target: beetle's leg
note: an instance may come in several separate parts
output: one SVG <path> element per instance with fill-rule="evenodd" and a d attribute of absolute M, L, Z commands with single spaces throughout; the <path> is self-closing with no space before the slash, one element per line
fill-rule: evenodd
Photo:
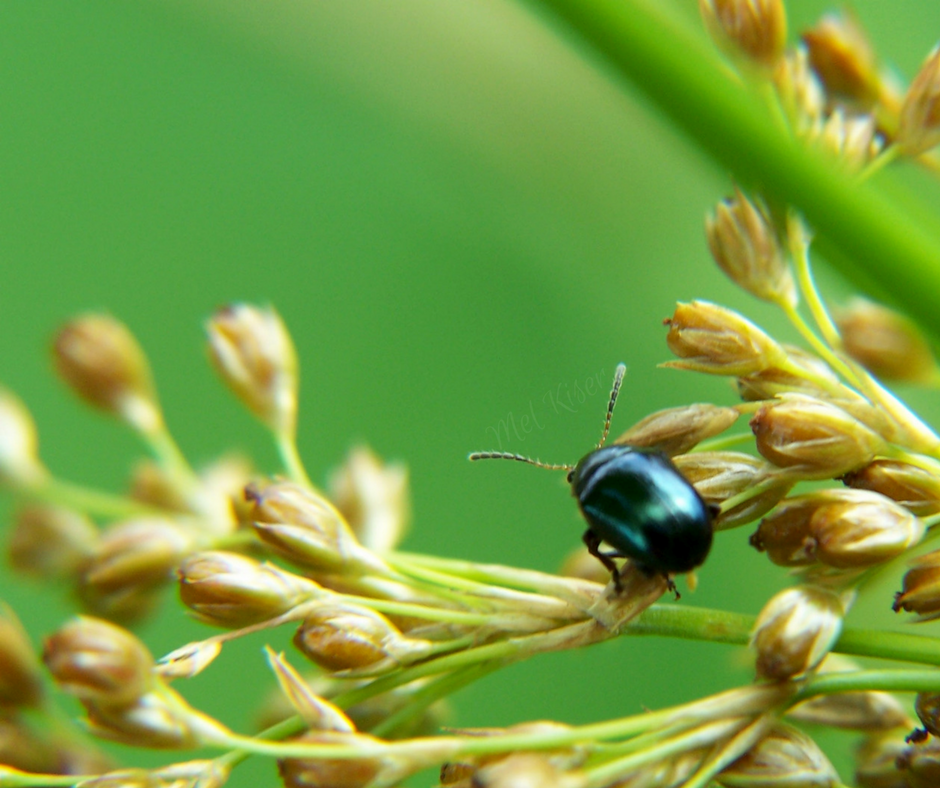
<path fill-rule="evenodd" d="M 667 584 L 667 590 L 674 594 L 674 600 L 680 600 L 681 596 L 673 580 L 668 574 L 664 574 Z"/>
<path fill-rule="evenodd" d="M 620 557 L 617 553 L 605 553 L 599 550 L 602 540 L 594 531 L 589 528 L 584 533 L 582 538 L 590 554 L 599 560 L 610 573 L 616 590 L 618 594 L 622 589 L 619 570 L 613 559 L 613 556 Z"/>

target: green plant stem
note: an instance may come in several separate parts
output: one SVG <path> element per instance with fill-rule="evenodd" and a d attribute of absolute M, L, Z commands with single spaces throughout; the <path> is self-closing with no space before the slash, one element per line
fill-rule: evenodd
<path fill-rule="evenodd" d="M 309 478 L 304 466 L 297 447 L 295 436 L 292 432 L 283 431 L 279 432 L 275 431 L 273 434 L 278 452 L 288 476 L 292 481 L 310 488 L 316 489 Z"/>
<path fill-rule="evenodd" d="M 819 674 L 808 679 L 803 687 L 793 698 L 793 704 L 818 695 L 866 691 L 907 692 L 940 692 L 940 670 L 908 669 L 881 669 Z"/>
<path fill-rule="evenodd" d="M 37 484 L 21 491 L 27 497 L 79 511 L 93 517 L 109 518 L 128 518 L 138 516 L 166 516 L 166 511 L 126 497 L 97 490 L 49 476 Z"/>
<path fill-rule="evenodd" d="M 841 171 L 819 153 L 795 142 L 768 118 L 767 110 L 754 92 L 728 76 L 701 32 L 690 29 L 664 0 L 529 0 L 533 6 L 550 11 L 561 27 L 579 39 L 587 51 L 605 61 L 616 77 L 632 83 L 722 167 L 746 184 L 754 184 L 783 204 L 797 207 L 814 229 L 837 253 L 832 260 L 853 282 L 861 272 L 936 335 L 940 334 L 940 237 L 932 223 L 916 221 L 891 198 Z"/>

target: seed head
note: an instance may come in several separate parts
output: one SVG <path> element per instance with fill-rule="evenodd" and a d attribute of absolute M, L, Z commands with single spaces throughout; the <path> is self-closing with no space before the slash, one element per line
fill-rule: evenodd
<path fill-rule="evenodd" d="M 296 425 L 297 403 L 299 383 L 297 359 L 292 341 L 286 327 L 277 312 L 271 307 L 262 308 L 246 304 L 233 304 L 218 311 L 206 324 L 211 360 L 224 381 L 242 402 L 268 427 L 278 433 L 293 435 Z"/>
<path fill-rule="evenodd" d="M 816 541 L 813 533 L 812 518 L 819 503 L 813 495 L 805 495 L 788 498 L 782 501 L 773 512 L 762 520 L 757 530 L 750 539 L 750 544 L 760 552 L 766 551 L 771 561 L 777 565 L 792 567 L 816 564 Z"/>
<path fill-rule="evenodd" d="M 351 451 L 344 465 L 332 475 L 330 482 L 332 499 L 362 545 L 380 554 L 390 551 L 398 544 L 406 532 L 410 518 L 410 506 L 407 469 L 401 463 L 383 464 L 369 448 L 360 446 Z"/>
<path fill-rule="evenodd" d="M 807 49 L 811 66 L 822 82 L 828 94 L 838 99 L 847 100 L 866 109 L 877 102 L 881 93 L 881 84 L 874 52 L 866 35 L 854 15 L 846 13 L 832 13 L 823 17 L 817 25 L 804 33 L 801 38 Z"/>
<path fill-rule="evenodd" d="M 751 638 L 751 646 L 757 651 L 757 672 L 759 677 L 776 681 L 789 679 L 812 670 L 821 662 L 837 639 L 841 631 L 844 608 L 838 596 L 830 590 L 810 585 L 801 585 L 781 591 L 766 604 L 758 617 Z"/>
<path fill-rule="evenodd" d="M 926 516 L 940 512 L 940 478 L 925 469 L 906 463 L 894 460 L 880 459 L 842 477 L 843 482 L 851 488 L 876 492 L 894 501 L 918 516 Z"/>
<path fill-rule="evenodd" d="M 786 355 L 782 347 L 745 318 L 733 311 L 705 301 L 694 301 L 690 303 L 678 303 L 672 318 L 665 322 L 669 327 L 666 344 L 681 361 L 666 362 L 663 366 L 717 374 L 739 376 L 749 375 L 784 363 Z"/>
<path fill-rule="evenodd" d="M 836 312 L 834 316 L 841 335 L 845 351 L 880 379 L 925 383 L 937 375 L 937 364 L 929 344 L 914 322 L 893 310 L 862 298 L 854 298 L 843 309 Z"/>
<path fill-rule="evenodd" d="M 42 695 L 42 685 L 40 675 L 40 666 L 27 634 L 11 609 L 0 605 L 0 705 L 9 713 L 9 707 L 31 706 L 37 703 Z"/>
<path fill-rule="evenodd" d="M 48 637 L 44 644 L 43 661 L 62 690 L 84 701 L 93 701 L 108 705 L 125 705 L 134 702 L 153 686 L 153 659 L 144 645 L 128 631 L 106 621 L 80 615 Z"/>
<path fill-rule="evenodd" d="M 807 478 L 832 478 L 840 476 L 871 461 L 878 452 L 884 449 L 885 444 L 882 438 L 844 410 L 829 402 L 803 395 L 791 394 L 762 406 L 750 423 L 756 439 L 756 446 L 761 455 L 778 467 L 794 469 Z"/>
<path fill-rule="evenodd" d="M 676 466 L 707 503 L 719 505 L 728 499 L 754 487 L 771 476 L 775 469 L 764 461 L 744 453 L 725 451 L 684 454 L 674 458 Z M 782 478 L 780 484 L 771 486 L 729 510 L 720 513 L 713 524 L 717 530 L 732 528 L 756 520 L 775 506 L 787 494 L 793 482 Z"/>
<path fill-rule="evenodd" d="M 779 242 L 776 229 L 765 207 L 748 199 L 739 189 L 734 196 L 719 203 L 714 214 L 706 218 L 706 235 L 711 253 L 717 264 L 732 281 L 756 297 L 774 303 L 795 306 L 798 300 L 794 280 Z"/>
<path fill-rule="evenodd" d="M 940 614 L 940 550 L 935 550 L 918 557 L 911 562 L 911 567 L 905 575 L 903 581 L 903 590 L 895 595 L 893 609 L 897 612 L 903 609 L 909 612 L 917 613 L 926 618 L 933 618 Z"/>
<path fill-rule="evenodd" d="M 117 524 L 103 534 L 80 578 L 80 591 L 82 598 L 91 609 L 109 617 L 122 618 L 135 617 L 155 589 L 170 580 L 182 557 L 193 547 L 193 537 L 171 521 L 159 518 L 141 518 Z"/>
<path fill-rule="evenodd" d="M 940 693 L 932 692 L 921 692 L 916 696 L 915 703 L 915 712 L 925 730 L 932 735 L 936 737 L 940 737 Z"/>
<path fill-rule="evenodd" d="M 875 118 L 870 115 L 847 115 L 838 107 L 829 116 L 819 132 L 818 142 L 822 149 L 831 156 L 849 172 L 858 172 L 879 154 L 883 146 L 883 140 L 876 132 Z"/>
<path fill-rule="evenodd" d="M 638 447 L 655 449 L 671 457 L 688 452 L 700 442 L 723 432 L 737 420 L 739 414 L 735 409 L 704 403 L 695 404 L 661 410 L 647 416 L 618 437 L 615 443 Z"/>
<path fill-rule="evenodd" d="M 774 786 L 778 788 L 831 788 L 840 784 L 837 772 L 815 742 L 804 733 L 788 725 L 779 724 L 744 755 L 716 776 L 716 781 L 726 788 L 761 788 L 765 786 Z"/>
<path fill-rule="evenodd" d="M 107 315 L 90 314 L 74 319 L 61 328 L 55 337 L 53 347 L 56 370 L 75 392 L 89 404 L 121 419 L 142 433 L 151 434 L 162 426 L 162 418 L 148 362 L 135 338 L 123 323 Z"/>
<path fill-rule="evenodd" d="M 326 670 L 333 672 L 343 671 L 345 675 L 374 675 L 421 658 L 429 653 L 430 643 L 405 637 L 384 616 L 364 608 L 347 605 L 324 604 L 313 607 L 294 637 L 294 644 L 307 657 Z"/>
<path fill-rule="evenodd" d="M 940 141 L 940 47 L 936 47 L 930 54 L 909 87 L 902 105 L 897 136 L 897 142 L 908 156 L 917 156 L 936 146 Z"/>
<path fill-rule="evenodd" d="M 825 96 L 821 82 L 811 68 L 805 47 L 798 47 L 787 52 L 774 71 L 773 78 L 780 101 L 798 137 L 804 137 L 818 129 L 825 110 Z"/>
<path fill-rule="evenodd" d="M 227 552 L 213 551 L 193 554 L 185 559 L 178 569 L 181 601 L 207 623 L 234 629 L 243 627 L 273 618 L 287 611 L 317 592 L 319 588 L 314 582 L 287 572 L 267 563 L 263 564 L 251 558 Z"/>
<path fill-rule="evenodd" d="M 380 759 L 371 757 L 352 759 L 332 759 L 324 758 L 302 759 L 284 759 L 278 761 L 278 767 L 281 778 L 286 788 L 366 788 L 379 778 L 385 767 Z M 364 743 L 375 744 L 378 740 L 366 734 L 319 731 L 309 731 L 291 741 L 299 743 L 314 744 L 339 744 L 353 746 Z"/>
<path fill-rule="evenodd" d="M 11 565 L 17 570 L 48 579 L 66 577 L 74 574 L 82 563 L 88 560 L 93 551 L 98 534 L 94 524 L 84 515 L 70 509 L 46 504 L 33 504 L 21 508 L 15 515 L 8 547 Z"/>
<path fill-rule="evenodd" d="M 903 736 L 896 733 L 886 733 L 866 737 L 856 751 L 856 767 L 855 778 L 859 788 L 909 788 L 904 773 L 898 766 L 899 760 L 906 758 L 908 749 Z"/>
<path fill-rule="evenodd" d="M 760 66 L 773 67 L 783 55 L 786 42 L 786 15 L 783 0 L 700 0 L 699 5 L 706 26 L 716 43 L 738 56 L 746 59 Z"/>
<path fill-rule="evenodd" d="M 931 737 L 925 743 L 910 747 L 897 758 L 897 768 L 904 776 L 906 780 L 906 788 L 934 788 L 940 784 L 940 740 Z"/>
<path fill-rule="evenodd" d="M 45 476 L 46 472 L 38 457 L 38 439 L 36 427 L 28 410 L 19 399 L 7 390 L 0 388 L 0 481 L 17 485 L 28 486 L 37 482 Z"/>
<path fill-rule="evenodd" d="M 251 515 L 256 533 L 263 542 L 292 563 L 317 571 L 371 572 L 381 573 L 384 567 L 379 558 L 360 545 L 342 516 L 327 500 L 310 489 L 293 483 L 285 482 L 268 486 L 261 491 L 250 485 L 244 493 L 253 505 Z"/>

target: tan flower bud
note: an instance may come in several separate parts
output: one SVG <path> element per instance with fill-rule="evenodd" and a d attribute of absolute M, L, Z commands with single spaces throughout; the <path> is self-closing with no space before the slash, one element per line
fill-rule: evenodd
<path fill-rule="evenodd" d="M 790 394 L 761 407 L 750 423 L 759 453 L 778 467 L 793 469 L 805 478 L 832 478 L 841 476 L 871 461 L 885 446 L 884 440 L 842 409 L 828 402 L 804 395 Z"/>
<path fill-rule="evenodd" d="M 816 563 L 816 543 L 812 528 L 812 517 L 819 503 L 816 497 L 811 495 L 797 496 L 783 500 L 771 514 L 762 520 L 757 530 L 750 539 L 750 544 L 759 551 L 766 551 L 771 561 L 779 566 L 806 566 Z"/>
<path fill-rule="evenodd" d="M 807 48 L 810 64 L 821 80 L 827 93 L 835 97 L 849 100 L 867 109 L 878 100 L 881 90 L 875 54 L 867 37 L 854 15 L 847 13 L 833 13 L 824 16 L 816 26 L 802 34 L 802 40 Z"/>
<path fill-rule="evenodd" d="M 143 433 L 151 433 L 162 427 L 162 417 L 157 400 L 150 369 L 143 351 L 124 323 L 106 315 L 89 314 L 75 319 L 63 326 L 56 335 L 53 347 L 56 370 L 75 392 L 88 403 L 123 420 Z"/>
<path fill-rule="evenodd" d="M 407 468 L 401 463 L 383 464 L 368 447 L 360 446 L 351 451 L 344 465 L 332 474 L 330 481 L 332 499 L 362 545 L 380 554 L 390 551 L 398 545 L 407 530 L 410 518 L 410 505 Z"/>
<path fill-rule="evenodd" d="M 47 474 L 38 457 L 38 438 L 35 424 L 28 410 L 18 398 L 7 390 L 0 388 L 0 482 L 28 486 L 41 480 Z"/>
<path fill-rule="evenodd" d="M 381 572 L 384 567 L 380 559 L 360 545 L 340 513 L 324 498 L 308 488 L 288 482 L 271 485 L 260 491 L 252 486 L 246 488 L 245 494 L 253 504 L 252 515 L 256 532 L 263 542 L 291 562 L 304 567 L 321 571 L 362 572 Z"/>
<path fill-rule="evenodd" d="M 782 363 L 786 355 L 782 347 L 748 320 L 733 311 L 705 301 L 694 301 L 690 303 L 678 303 L 672 318 L 665 321 L 669 328 L 667 344 L 680 361 L 667 362 L 662 366 L 718 374 L 738 376 L 749 375 Z"/>
<path fill-rule="evenodd" d="M 926 742 L 911 747 L 898 757 L 896 766 L 903 774 L 906 780 L 906 788 L 936 788 L 940 783 L 940 740 L 931 737 Z"/>
<path fill-rule="evenodd" d="M 737 386 L 742 399 L 746 401 L 772 400 L 783 394 L 794 393 L 801 393 L 809 395 L 824 395 L 820 385 L 825 386 L 827 392 L 834 390 L 839 386 L 838 378 L 827 364 L 817 356 L 791 345 L 782 345 L 787 357 L 786 368 L 770 367 L 764 370 L 738 379 Z"/>
<path fill-rule="evenodd" d="M 862 298 L 854 298 L 842 309 L 835 312 L 834 317 L 842 338 L 845 351 L 880 379 L 916 382 L 925 382 L 937 377 L 937 364 L 929 344 L 914 322 L 894 310 Z"/>
<path fill-rule="evenodd" d="M 277 654 L 270 647 L 266 647 L 268 662 L 274 673 L 281 691 L 290 704 L 293 711 L 300 715 L 309 729 L 345 732 L 355 732 L 356 728 L 350 718 L 339 708 L 314 692 L 311 686 L 287 661 L 283 653 Z"/>
<path fill-rule="evenodd" d="M 8 547 L 11 565 L 17 570 L 46 578 L 59 578 L 72 575 L 91 554 L 98 535 L 96 527 L 86 516 L 70 509 L 46 504 L 35 504 L 24 507 L 16 513 Z"/>
<path fill-rule="evenodd" d="M 908 156 L 917 156 L 936 146 L 940 141 L 940 47 L 935 47 L 925 61 L 909 87 L 902 105 L 897 136 L 897 142 Z"/>
<path fill-rule="evenodd" d="M 457 785 L 461 787 L 466 786 L 469 788 L 472 786 L 472 779 L 477 770 L 476 766 L 472 763 L 460 762 L 447 762 L 442 765 L 439 776 L 439 782 L 441 786 L 448 786 Z"/>
<path fill-rule="evenodd" d="M 278 761 L 278 767 L 281 778 L 286 788 L 365 788 L 375 782 L 381 775 L 385 767 L 380 759 L 372 757 L 353 759 L 330 759 L 326 758 L 304 759 L 283 759 Z M 309 731 L 290 741 L 308 744 L 332 744 L 354 746 L 361 743 L 375 744 L 379 740 L 365 734 L 318 731 Z"/>
<path fill-rule="evenodd" d="M 558 572 L 561 576 L 591 581 L 605 586 L 610 580 L 610 573 L 595 557 L 590 555 L 585 547 L 578 547 L 567 554 Z"/>
<path fill-rule="evenodd" d="M 335 673 L 341 671 L 346 675 L 374 675 L 420 659 L 431 653 L 432 646 L 430 642 L 405 637 L 384 616 L 364 608 L 347 605 L 322 604 L 315 607 L 307 616 L 295 635 L 293 643 L 303 654 L 324 669 Z"/>
<path fill-rule="evenodd" d="M 837 772 L 819 747 L 808 735 L 788 725 L 778 724 L 769 734 L 762 739 L 743 756 L 726 768 L 715 778 L 717 783 L 727 788 L 763 788 L 767 786 L 778 788 L 834 788 L 841 784 Z"/>
<path fill-rule="evenodd" d="M 814 697 L 791 708 L 787 713 L 789 718 L 804 723 L 872 733 L 912 727 L 912 721 L 897 698 L 889 693 L 878 691 L 851 691 Z M 840 655 L 830 653 L 817 669 L 817 674 L 849 672 L 860 669 L 856 662 Z"/>
<path fill-rule="evenodd" d="M 816 556 L 822 563 L 835 568 L 867 567 L 890 560 L 918 543 L 923 536 L 925 528 L 923 522 L 905 509 L 879 494 L 866 491 L 833 489 L 816 493 L 820 504 L 812 515 L 812 534 L 816 542 Z"/>
<path fill-rule="evenodd" d="M 526 752 L 513 753 L 482 767 L 474 775 L 472 782 L 474 788 L 558 788 L 580 788 L 588 784 L 587 776 L 574 772 L 567 772 L 557 766 L 544 753 Z"/>
<path fill-rule="evenodd" d="M 270 307 L 263 308 L 245 304 L 234 304 L 217 311 L 206 324 L 211 360 L 224 381 L 247 407 L 269 428 L 280 433 L 291 434 L 295 431 L 299 382 L 297 360 L 293 344 L 285 325 L 275 310 Z"/>
<path fill-rule="evenodd" d="M 780 101 L 797 135 L 803 137 L 817 129 L 825 110 L 825 95 L 820 81 L 809 65 L 807 50 L 801 46 L 787 52 L 776 68 L 773 77 Z"/>
<path fill-rule="evenodd" d="M 27 634 L 11 609 L 0 604 L 0 706 L 32 706 L 40 700 L 42 693 L 42 687 L 39 662 L 30 642 Z"/>
<path fill-rule="evenodd" d="M 740 452 L 720 451 L 685 454 L 674 458 L 675 465 L 708 504 L 720 505 L 726 500 L 755 487 L 769 478 L 775 469 L 763 460 Z M 787 493 L 792 485 L 791 481 L 781 479 L 780 484 L 771 486 L 745 501 L 718 515 L 714 522 L 715 530 L 721 530 L 736 527 L 756 520 L 775 506 Z"/>
<path fill-rule="evenodd" d="M 882 137 L 877 132 L 874 116 L 868 115 L 854 116 L 845 114 L 840 107 L 831 113 L 822 127 L 816 140 L 822 150 L 834 158 L 849 172 L 859 172 L 881 152 L 883 145 Z"/>
<path fill-rule="evenodd" d="M 169 510 L 175 512 L 189 512 L 190 508 L 186 499 L 186 493 L 178 486 L 178 477 L 159 463 L 149 459 L 143 459 L 135 464 L 130 481 L 130 496 L 134 499 L 158 508 Z"/>
<path fill-rule="evenodd" d="M 83 700 L 88 716 L 88 724 L 95 735 L 132 746 L 154 749 L 185 749 L 199 746 L 204 743 L 204 736 L 226 731 L 220 724 L 188 707 L 183 699 L 166 686 L 142 695 L 127 705 L 114 705 L 93 700 Z"/>
<path fill-rule="evenodd" d="M 754 296 L 773 303 L 794 306 L 798 303 L 795 284 L 773 223 L 763 205 L 751 201 L 740 190 L 736 190 L 735 197 L 723 200 L 716 208 L 715 214 L 706 218 L 706 236 L 712 256 L 724 273 L 735 283 Z"/>
<path fill-rule="evenodd" d="M 903 590 L 895 595 L 893 609 L 897 612 L 903 609 L 909 612 L 915 612 L 926 618 L 933 618 L 940 614 L 940 550 L 935 550 L 918 557 L 911 562 L 911 567 L 905 575 L 903 581 Z"/>
<path fill-rule="evenodd" d="M 29 784 L 30 777 L 26 777 L 22 772 L 44 773 L 57 773 L 61 770 L 60 754 L 50 736 L 40 734 L 25 722 L 22 715 L 15 715 L 7 718 L 0 716 L 0 773 L 0 777 L 5 783 L 8 776 L 15 778 L 7 784 L 20 785 Z M 27 779 L 16 779 L 23 777 Z"/>
<path fill-rule="evenodd" d="M 785 680 L 804 674 L 818 665 L 838 638 L 841 631 L 844 608 L 838 596 L 830 590 L 814 586 L 804 585 L 787 589 L 775 595 L 764 607 L 756 620 L 750 643 L 757 653 L 757 673 L 762 678 L 773 680 Z"/>
<path fill-rule="evenodd" d="M 940 737 L 940 693 L 932 692 L 922 692 L 917 694 L 915 701 L 915 712 L 925 730 L 930 734 L 936 737 Z"/>
<path fill-rule="evenodd" d="M 850 488 L 876 492 L 894 501 L 918 516 L 927 516 L 940 512 L 940 479 L 934 474 L 920 467 L 894 460 L 879 459 L 857 470 L 845 475 L 842 480 Z"/>
<path fill-rule="evenodd" d="M 214 551 L 194 554 L 184 559 L 178 570 L 181 601 L 207 623 L 234 629 L 271 619 L 287 611 L 317 592 L 319 587 L 313 582 L 280 569 L 276 566 L 233 553 Z"/>
<path fill-rule="evenodd" d="M 137 604 L 142 595 L 171 580 L 175 569 L 184 555 L 193 547 L 193 537 L 170 521 L 157 518 L 141 518 L 114 525 L 103 534 L 80 578 L 80 593 L 84 602 L 94 611 L 110 617 L 122 618 L 137 611 Z"/>
<path fill-rule="evenodd" d="M 62 690 L 84 701 L 97 701 L 104 704 L 120 705 L 134 702 L 152 686 L 153 659 L 144 645 L 127 630 L 100 619 L 79 616 L 48 637 L 44 642 L 43 661 Z"/>
<path fill-rule="evenodd" d="M 855 779 L 859 788 L 909 788 L 904 773 L 898 767 L 899 759 L 906 757 L 908 749 L 903 737 L 896 734 L 884 734 L 866 737 L 856 752 L 856 766 Z"/>
<path fill-rule="evenodd" d="M 741 56 L 759 65 L 772 67 L 783 55 L 786 42 L 786 15 L 783 0 L 700 0 L 699 7 L 707 28 L 716 43 L 736 55 Z"/>
<path fill-rule="evenodd" d="M 638 447 L 655 449 L 671 457 L 683 454 L 696 446 L 700 442 L 723 432 L 737 420 L 739 414 L 735 409 L 704 403 L 695 404 L 661 410 L 649 415 L 638 422 L 616 439 L 615 443 Z"/>

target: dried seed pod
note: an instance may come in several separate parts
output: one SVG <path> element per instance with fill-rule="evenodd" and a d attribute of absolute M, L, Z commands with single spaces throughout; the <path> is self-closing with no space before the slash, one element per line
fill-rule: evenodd
<path fill-rule="evenodd" d="M 256 533 L 262 541 L 292 563 L 315 570 L 383 574 L 384 566 L 379 558 L 360 545 L 340 513 L 324 498 L 312 490 L 293 483 L 285 482 L 271 485 L 260 491 L 251 485 L 244 492 L 253 505 L 252 516 Z"/>
<path fill-rule="evenodd" d="M 921 692 L 916 696 L 915 703 L 915 712 L 927 733 L 931 734 L 936 737 L 940 737 L 940 693 L 932 692 Z"/>
<path fill-rule="evenodd" d="M 130 618 L 141 611 L 140 606 L 156 588 L 172 579 L 175 570 L 183 556 L 191 549 L 194 543 L 193 537 L 171 521 L 159 518 L 139 518 L 114 525 L 103 534 L 91 557 L 82 570 L 79 591 L 84 602 L 94 612 L 113 618 Z"/>
<path fill-rule="evenodd" d="M 63 507 L 44 504 L 33 504 L 21 508 L 14 517 L 13 528 L 8 545 L 11 565 L 17 570 L 48 579 L 65 577 L 74 574 L 82 563 L 89 559 L 98 536 L 97 529 L 87 516 Z"/>
<path fill-rule="evenodd" d="M 319 586 L 314 582 L 292 574 L 267 563 L 263 564 L 251 558 L 221 551 L 195 553 L 184 559 L 178 570 L 180 597 L 183 603 L 197 614 L 200 619 L 208 623 L 229 628 L 240 628 L 276 617 L 318 593 Z"/>
<path fill-rule="evenodd" d="M 322 604 L 313 608 L 297 631 L 293 643 L 304 655 L 326 670 L 333 672 L 344 671 L 345 675 L 374 675 L 427 656 L 431 650 L 430 642 L 405 637 L 383 616 L 368 609 L 349 605 Z"/>
<path fill-rule="evenodd" d="M 853 14 L 843 12 L 826 14 L 816 26 L 803 33 L 802 40 L 807 49 L 810 64 L 822 82 L 828 94 L 838 99 L 847 100 L 866 108 L 876 103 L 881 95 L 882 89 L 874 51 L 866 35 Z"/>
<path fill-rule="evenodd" d="M 787 357 L 782 347 L 756 326 L 738 313 L 706 301 L 694 301 L 690 303 L 678 303 L 672 318 L 665 321 L 669 328 L 667 344 L 680 361 L 667 362 L 662 366 L 724 375 L 745 376 L 783 364 Z"/>
<path fill-rule="evenodd" d="M 816 509 L 812 518 L 812 533 L 816 543 L 816 555 L 820 562 L 832 567 L 844 569 L 872 566 L 895 558 L 920 541 L 925 531 L 924 523 L 905 509 L 879 494 L 860 490 L 836 490 L 826 490 L 821 497 L 829 500 Z"/>
<path fill-rule="evenodd" d="M 559 768 L 543 753 L 521 752 L 512 754 L 481 767 L 474 776 L 472 782 L 474 788 L 517 788 L 521 786 L 528 788 L 580 788 L 587 785 L 586 775 L 574 772 L 567 772 Z"/>
<path fill-rule="evenodd" d="M 286 788 L 365 788 L 378 779 L 387 768 L 381 759 L 374 757 L 364 757 L 352 759 L 340 759 L 318 758 L 305 759 L 293 758 L 278 760 L 278 767 L 281 778 Z M 344 733 L 320 731 L 309 731 L 290 741 L 307 744 L 329 744 L 355 746 L 359 744 L 375 745 L 380 741 L 365 734 Z"/>
<path fill-rule="evenodd" d="M 276 432 L 291 435 L 295 432 L 299 381 L 296 353 L 289 334 L 278 313 L 272 307 L 262 308 L 246 304 L 233 304 L 216 312 L 206 325 L 211 360 L 224 381 L 236 395 L 263 423 Z"/>
<path fill-rule="evenodd" d="M 649 415 L 638 422 L 617 438 L 613 443 L 655 449 L 671 457 L 686 453 L 704 440 L 724 432 L 737 420 L 739 414 L 734 408 L 720 407 L 705 402 L 661 410 Z"/>
<path fill-rule="evenodd" d="M 788 725 L 778 724 L 748 752 L 716 776 L 716 782 L 726 788 L 760 788 L 768 785 L 777 788 L 834 788 L 840 784 L 839 777 L 832 765 L 815 742 L 804 733 Z"/>
<path fill-rule="evenodd" d="M 778 239 L 777 231 L 764 206 L 748 199 L 739 189 L 734 196 L 719 203 L 714 214 L 706 218 L 706 236 L 712 256 L 720 268 L 733 282 L 760 299 L 792 307 L 797 304 L 797 293 L 792 274 Z"/>
<path fill-rule="evenodd" d="M 911 567 L 905 575 L 903 581 L 903 590 L 896 594 L 893 609 L 898 613 L 901 609 L 919 614 L 926 619 L 935 618 L 940 612 L 940 550 L 935 550 L 918 557 L 911 561 Z"/>
<path fill-rule="evenodd" d="M 897 134 L 897 142 L 908 156 L 917 156 L 936 146 L 940 141 L 940 47 L 935 47 L 923 64 L 908 89 L 902 105 Z"/>
<path fill-rule="evenodd" d="M 940 783 L 940 740 L 931 737 L 926 742 L 912 746 L 899 756 L 897 760 L 897 769 L 904 774 L 906 782 L 906 788 L 936 788 Z"/>
<path fill-rule="evenodd" d="M 772 68 L 783 55 L 786 42 L 786 13 L 782 0 L 700 0 L 699 5 L 706 26 L 716 43 L 738 56 L 746 59 L 757 65 Z"/>
<path fill-rule="evenodd" d="M 362 545 L 380 554 L 394 549 L 406 533 L 410 518 L 410 504 L 407 468 L 401 463 L 384 464 L 368 447 L 360 446 L 352 450 L 343 466 L 332 474 L 330 481 L 331 496 L 337 508 L 343 515 Z"/>
<path fill-rule="evenodd" d="M 64 325 L 55 336 L 53 348 L 56 370 L 77 394 L 89 404 L 121 419 L 142 433 L 151 434 L 162 427 L 163 422 L 148 362 L 137 340 L 123 323 L 107 315 L 89 314 L 77 318 Z"/>
<path fill-rule="evenodd" d="M 839 329 L 845 351 L 879 378 L 920 383 L 927 382 L 937 377 L 937 363 L 928 342 L 914 322 L 896 311 L 862 298 L 853 298 L 844 308 L 834 312 L 834 318 Z"/>
<path fill-rule="evenodd" d="M 717 505 L 741 493 L 754 488 L 771 477 L 775 469 L 763 460 L 740 452 L 718 451 L 687 454 L 673 458 L 675 465 L 692 484 L 707 503 Z M 729 510 L 721 512 L 714 521 L 715 530 L 728 529 L 751 522 L 772 509 L 787 493 L 792 486 L 792 481 L 782 477 L 779 483 L 769 487 Z"/>
<path fill-rule="evenodd" d="M 80 615 L 62 627 L 45 640 L 42 659 L 62 690 L 84 701 L 94 701 L 107 705 L 126 705 L 134 702 L 153 686 L 153 659 L 146 647 L 128 631 L 106 621 Z"/>
<path fill-rule="evenodd" d="M 880 459 L 847 474 L 841 479 L 848 487 L 876 492 L 894 501 L 918 516 L 927 516 L 940 512 L 940 478 L 927 470 L 911 464 L 894 460 Z"/>
<path fill-rule="evenodd" d="M 773 680 L 786 680 L 803 674 L 816 667 L 827 654 L 841 632 L 844 607 L 838 596 L 830 590 L 815 586 L 803 585 L 787 589 L 775 595 L 764 607 L 757 619 L 751 638 L 751 647 L 757 651 L 757 673 L 762 678 Z"/>
<path fill-rule="evenodd" d="M 466 762 L 447 762 L 442 765 L 439 776 L 439 783 L 443 786 L 450 786 L 457 785 L 461 787 L 465 786 L 471 788 L 472 784 L 472 779 L 476 772 L 476 765 Z"/>
<path fill-rule="evenodd" d="M 187 498 L 187 491 L 180 488 L 178 476 L 169 471 L 165 466 L 151 459 L 143 459 L 135 464 L 130 481 L 130 496 L 134 499 L 158 508 L 182 513 L 191 511 Z"/>
<path fill-rule="evenodd" d="M 909 788 L 904 772 L 899 769 L 898 761 L 906 756 L 908 748 L 902 735 L 892 733 L 866 737 L 856 752 L 856 765 L 855 780 L 860 788 Z"/>
<path fill-rule="evenodd" d="M 30 642 L 27 634 L 11 609 L 0 604 L 0 707 L 18 707 L 35 705 L 42 698 L 42 685 L 39 662 Z"/>
<path fill-rule="evenodd" d="M 771 561 L 779 566 L 808 566 L 816 563 L 816 542 L 812 529 L 812 517 L 819 503 L 812 494 L 784 499 L 771 514 L 762 520 L 757 530 L 750 539 L 750 544 L 760 552 L 766 551 Z"/>
<path fill-rule="evenodd" d="M 0 388 L 0 482 L 5 482 L 15 485 L 29 486 L 41 480 L 47 474 L 38 457 L 38 438 L 35 424 L 29 411 L 17 397 L 7 390 Z"/>
<path fill-rule="evenodd" d="M 824 398 L 841 388 L 838 378 L 828 365 L 817 356 L 791 345 L 782 345 L 787 357 L 785 368 L 771 367 L 737 379 L 737 388 L 742 399 L 749 402 L 775 399 L 783 394 L 800 393 Z M 845 389 L 847 395 L 851 390 Z"/>
<path fill-rule="evenodd" d="M 759 453 L 776 466 L 792 469 L 806 478 L 832 478 L 841 476 L 871 461 L 885 446 L 884 440 L 842 409 L 828 402 L 804 395 L 790 394 L 763 406 L 750 421 Z"/>

